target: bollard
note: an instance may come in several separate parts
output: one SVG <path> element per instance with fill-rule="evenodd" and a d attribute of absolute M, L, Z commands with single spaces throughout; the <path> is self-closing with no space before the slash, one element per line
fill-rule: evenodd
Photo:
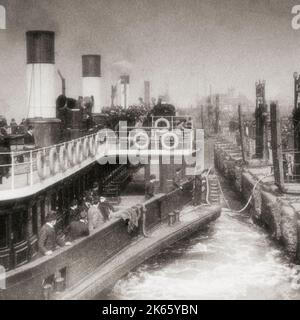
<path fill-rule="evenodd" d="M 50 300 L 52 297 L 52 285 L 50 284 L 47 284 L 43 285 L 43 292 L 44 300 Z"/>
<path fill-rule="evenodd" d="M 65 279 L 63 277 L 59 277 L 55 279 L 55 292 L 63 292 L 65 289 Z"/>
<path fill-rule="evenodd" d="M 175 213 L 174 212 L 170 212 L 168 215 L 169 220 L 168 221 L 168 225 L 171 226 L 175 223 Z"/>
<path fill-rule="evenodd" d="M 180 221 L 180 211 L 178 210 L 174 210 L 175 216 L 175 223 L 179 223 Z"/>

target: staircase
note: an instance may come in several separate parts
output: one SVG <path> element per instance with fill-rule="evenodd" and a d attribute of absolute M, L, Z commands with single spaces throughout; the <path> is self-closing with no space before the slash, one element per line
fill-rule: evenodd
<path fill-rule="evenodd" d="M 220 204 L 220 199 L 221 201 L 220 194 L 220 190 L 218 181 L 216 176 L 214 175 L 209 175 L 207 179 L 208 179 L 208 192 L 209 192 L 208 196 L 208 200 L 211 205 L 216 205 Z"/>
<path fill-rule="evenodd" d="M 131 176 L 128 168 L 127 165 L 122 165 L 116 169 L 109 174 L 105 179 L 103 183 L 102 195 L 108 198 L 112 201 L 115 202 L 119 202 L 119 200 L 120 194 L 122 190 L 129 181 Z"/>

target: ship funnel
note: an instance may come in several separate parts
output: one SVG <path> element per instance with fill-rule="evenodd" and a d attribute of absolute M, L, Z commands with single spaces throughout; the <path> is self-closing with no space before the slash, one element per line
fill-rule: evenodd
<path fill-rule="evenodd" d="M 55 71 L 55 58 L 54 54 L 55 34 L 51 31 L 26 31 L 27 57 L 27 104 L 29 107 L 29 118 L 56 118 L 55 93 L 54 73 Z"/>
<path fill-rule="evenodd" d="M 118 98 L 119 96 L 119 101 L 118 101 L 121 106 L 126 108 L 127 107 L 129 106 L 129 82 L 130 80 L 129 75 L 125 74 L 126 75 L 121 75 L 118 85 L 119 89 Z"/>
<path fill-rule="evenodd" d="M 101 55 L 82 55 L 82 92 L 83 96 L 93 96 L 94 100 L 94 106 L 92 111 L 94 114 L 101 113 L 101 107 L 102 103 L 101 94 Z"/>

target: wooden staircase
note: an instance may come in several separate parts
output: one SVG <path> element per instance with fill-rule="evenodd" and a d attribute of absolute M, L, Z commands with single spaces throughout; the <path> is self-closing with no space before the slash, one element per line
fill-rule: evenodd
<path fill-rule="evenodd" d="M 102 195 L 112 200 L 115 199 L 115 202 L 119 202 L 119 200 L 120 194 L 122 190 L 130 180 L 131 176 L 129 168 L 125 165 L 121 165 L 116 169 L 111 172 L 105 179 L 103 183 Z"/>
<path fill-rule="evenodd" d="M 221 200 L 220 194 L 221 192 L 218 181 L 217 177 L 214 175 L 209 175 L 207 179 L 208 179 L 208 199 L 209 203 L 213 205 L 217 205 L 220 204 Z"/>

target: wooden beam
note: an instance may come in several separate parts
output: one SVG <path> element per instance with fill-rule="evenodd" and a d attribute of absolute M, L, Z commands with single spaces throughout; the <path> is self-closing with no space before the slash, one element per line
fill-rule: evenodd
<path fill-rule="evenodd" d="M 245 157 L 244 140 L 244 131 L 243 124 L 242 113 L 241 106 L 239 103 L 238 108 L 239 124 L 239 129 L 241 144 L 241 149 L 243 162 L 245 165 L 246 161 Z"/>
<path fill-rule="evenodd" d="M 282 193 L 285 189 L 284 184 L 283 159 L 282 150 L 281 131 L 280 118 L 280 114 L 278 104 L 273 101 L 270 106 L 271 124 L 271 142 L 273 158 L 274 176 L 275 180 L 275 184 L 276 184 Z"/>

